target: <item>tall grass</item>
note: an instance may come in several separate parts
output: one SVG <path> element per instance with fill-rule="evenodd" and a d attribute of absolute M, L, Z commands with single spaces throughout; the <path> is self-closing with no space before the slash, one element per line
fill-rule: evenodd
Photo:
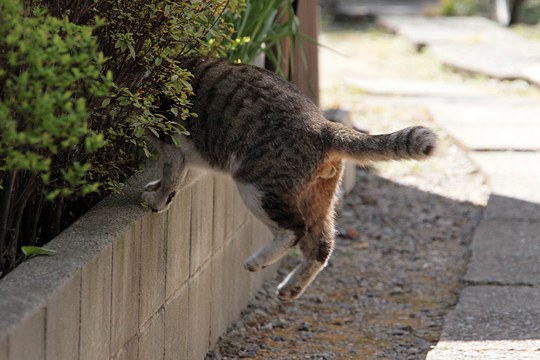
<path fill-rule="evenodd" d="M 229 60 L 237 62 L 250 63 L 254 61 L 259 54 L 263 53 L 272 64 L 277 73 L 283 77 L 287 75 L 286 64 L 291 64 L 295 62 L 295 54 L 293 50 L 300 36 L 299 27 L 299 21 L 294 11 L 294 0 L 270 0 L 266 1 L 254 0 L 247 0 L 244 8 L 234 13 L 226 13 L 225 20 L 233 24 L 236 30 L 234 37 L 234 42 L 228 56 Z"/>

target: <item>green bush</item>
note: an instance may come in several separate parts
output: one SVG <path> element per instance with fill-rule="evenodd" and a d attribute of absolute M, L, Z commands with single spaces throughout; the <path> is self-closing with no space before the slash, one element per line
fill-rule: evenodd
<path fill-rule="evenodd" d="M 490 0 L 443 0 L 441 3 L 441 15 L 448 16 L 489 16 L 494 10 L 494 2 Z"/>
<path fill-rule="evenodd" d="M 166 114 L 156 111 L 162 98 L 169 98 L 171 105 L 167 111 L 184 119 L 190 115 L 191 74 L 177 66 L 181 56 L 224 56 L 229 36 L 235 30 L 220 17 L 227 8 L 232 11 L 239 5 L 234 1 L 157 1 L 135 0 L 128 2 L 86 0 L 75 2 L 64 0 L 29 1 L 22 5 L 16 0 L 1 0 L 0 5 L 0 185 L 0 276 L 12 268 L 23 258 L 18 249 L 25 245 L 42 245 L 73 221 L 110 190 L 120 190 L 120 184 L 139 167 L 142 150 L 147 151 L 142 135 L 144 127 L 170 135 L 185 131 L 182 126 L 165 118 Z"/>
<path fill-rule="evenodd" d="M 0 223 L 0 272 L 14 265 L 19 239 L 31 233 L 37 239 L 40 225 L 32 218 L 25 219 L 24 214 L 31 200 L 33 208 L 32 215 L 36 215 L 42 208 L 35 197 L 53 200 L 77 194 L 85 195 L 97 191 L 99 184 L 88 178 L 87 174 L 91 167 L 89 157 L 106 143 L 104 136 L 88 127 L 90 112 L 86 105 L 86 96 L 102 97 L 107 95 L 111 84 L 110 76 L 102 76 L 103 55 L 99 53 L 90 27 L 73 24 L 66 18 L 61 19 L 47 15 L 46 9 L 40 7 L 34 8 L 32 16 L 23 16 L 21 4 L 14 0 L 5 0 L 0 3 Z M 19 233 L 23 225 L 26 230 L 24 234 Z"/>
<path fill-rule="evenodd" d="M 531 25 L 537 25 L 533 27 L 526 27 L 522 26 L 520 30 L 521 30 L 528 36 L 534 39 L 540 39 L 540 30 L 538 24 L 540 24 L 540 0 L 528 0 L 526 1 L 522 1 L 519 8 L 517 19 L 520 23 Z"/>
<path fill-rule="evenodd" d="M 51 184 L 55 188 L 48 193 L 48 198 L 53 199 L 60 194 L 70 195 L 77 191 L 86 194 L 97 190 L 97 184 L 86 181 L 86 173 L 91 165 L 85 161 L 86 155 L 94 152 L 105 144 L 104 136 L 88 128 L 89 111 L 86 106 L 85 96 L 107 96 L 111 81 L 101 75 L 101 67 L 104 61 L 103 55 L 99 53 L 90 27 L 76 25 L 68 21 L 48 16 L 44 8 L 35 8 L 33 17 L 23 17 L 17 6 L 8 7 L 9 0 L 0 5 L 0 64 L 0 87 L 1 91 L 0 106 L 0 151 L 2 155 L 0 171 L 14 174 L 22 170 L 33 172 L 40 177 L 45 187 Z M 67 166 L 59 171 L 57 156 L 68 156 L 75 151 L 80 161 L 64 162 Z"/>
<path fill-rule="evenodd" d="M 227 10 L 234 11 L 238 2 L 225 0 L 207 2 L 162 0 L 158 1 L 134 0 L 129 2 L 119 2 L 115 0 L 104 0 L 96 3 L 92 0 L 87 0 L 71 8 L 72 2 L 66 1 L 57 16 L 69 11 L 70 18 L 89 25 L 100 25 L 95 32 L 101 50 L 107 59 L 103 67 L 114 74 L 114 87 L 111 96 L 93 104 L 98 108 L 90 122 L 90 127 L 104 134 L 109 143 L 101 153 L 106 154 L 104 161 L 97 159 L 93 175 L 109 189 L 118 190 L 118 180 L 138 169 L 140 149 L 149 155 L 143 136 L 144 128 L 170 137 L 175 142 L 174 134 L 186 133 L 185 128 L 175 120 L 197 115 L 190 112 L 192 89 L 190 83 L 192 75 L 179 66 L 179 60 L 186 56 L 224 56 L 234 28 L 220 16 Z M 165 98 L 170 107 L 164 111 L 157 111 Z"/>

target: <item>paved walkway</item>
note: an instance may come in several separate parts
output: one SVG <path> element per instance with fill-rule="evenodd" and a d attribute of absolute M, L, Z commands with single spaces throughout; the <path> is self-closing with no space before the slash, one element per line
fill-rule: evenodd
<path fill-rule="evenodd" d="M 492 192 L 484 217 L 476 231 L 472 246 L 472 255 L 465 279 L 467 284 L 461 294 L 456 308 L 447 316 L 439 344 L 427 356 L 427 360 L 494 359 L 540 359 L 540 103 L 531 100 L 478 93 L 466 88 L 433 83 L 388 82 L 378 83 L 357 81 L 355 85 L 369 94 L 394 95 L 426 100 L 435 119 L 456 139 L 469 149 L 472 157 L 484 171 L 490 180 Z M 498 76 L 508 69 L 523 70 L 519 61 L 501 52 L 508 50 L 509 40 L 517 51 L 524 45 L 520 41 L 513 40 L 509 31 L 486 23 L 484 19 L 430 19 L 401 17 L 382 20 L 397 31 L 432 48 L 442 62 L 449 63 L 459 58 L 459 66 L 472 71 L 499 77 L 524 77 L 524 73 Z M 485 56 L 473 55 L 471 44 L 465 41 L 449 41 L 454 35 L 473 34 L 478 29 L 486 41 L 481 43 Z M 533 67 L 540 64 L 535 45 L 530 47 L 530 57 L 525 60 Z M 498 69 L 499 73 L 492 73 L 488 66 Z"/>
<path fill-rule="evenodd" d="M 505 28 L 487 19 L 476 17 L 433 17 L 429 18 L 417 16 L 384 16 L 379 20 L 382 25 L 408 38 L 419 48 L 427 46 L 443 64 L 472 73 L 480 73 L 500 79 L 523 79 L 533 83 L 540 84 L 540 44 L 517 35 Z"/>

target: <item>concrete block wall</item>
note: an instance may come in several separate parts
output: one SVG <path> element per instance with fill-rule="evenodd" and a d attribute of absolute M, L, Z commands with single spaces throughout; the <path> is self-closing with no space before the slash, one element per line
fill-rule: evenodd
<path fill-rule="evenodd" d="M 30 259 L 0 281 L 0 360 L 123 359 L 202 359 L 231 322 L 235 320 L 265 279 L 273 276 L 276 266 L 255 275 L 243 270 L 243 261 L 253 251 L 271 238 L 270 232 L 247 212 L 231 179 L 210 175 L 203 178 L 191 188 L 179 193 L 167 214 L 153 214 L 140 208 L 137 202 L 137 192 L 156 170 L 150 169 L 132 180 L 124 196 L 114 196 L 105 200 L 46 246 L 59 252 L 56 256 Z"/>

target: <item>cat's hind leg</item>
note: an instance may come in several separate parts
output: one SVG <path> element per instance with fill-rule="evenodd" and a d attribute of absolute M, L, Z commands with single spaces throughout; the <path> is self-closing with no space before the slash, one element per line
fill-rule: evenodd
<path fill-rule="evenodd" d="M 320 177 L 313 183 L 309 185 L 304 193 L 300 202 L 302 206 L 301 211 L 305 218 L 308 232 L 299 240 L 299 246 L 303 256 L 302 262 L 290 273 L 278 287 L 277 296 L 281 301 L 291 301 L 298 298 L 326 265 L 333 249 L 334 243 L 334 212 L 335 194 L 342 175 L 342 166 L 340 162 L 333 165 L 335 171 L 323 174 L 326 177 Z"/>
<path fill-rule="evenodd" d="M 287 276 L 277 287 L 277 296 L 279 300 L 286 302 L 293 301 L 300 297 L 319 272 L 324 268 L 324 265 L 318 262 L 310 261 L 303 261 L 290 273 Z"/>
<path fill-rule="evenodd" d="M 326 265 L 332 251 L 334 242 L 332 221 L 323 222 L 320 226 L 310 227 L 307 234 L 300 240 L 299 245 L 302 252 L 303 258 L 302 262 L 278 285 L 277 292 L 277 297 L 283 301 L 291 301 L 298 298 Z"/>
<path fill-rule="evenodd" d="M 291 247 L 295 245 L 298 239 L 302 237 L 305 231 L 305 223 L 299 211 L 293 206 L 288 205 L 281 197 L 274 194 L 263 194 L 252 185 L 238 183 L 238 188 L 245 204 L 256 217 L 268 226 L 274 236 L 272 240 L 259 249 L 247 259 L 244 264 L 245 269 L 252 272 L 260 270 L 277 261 L 284 256 Z"/>

